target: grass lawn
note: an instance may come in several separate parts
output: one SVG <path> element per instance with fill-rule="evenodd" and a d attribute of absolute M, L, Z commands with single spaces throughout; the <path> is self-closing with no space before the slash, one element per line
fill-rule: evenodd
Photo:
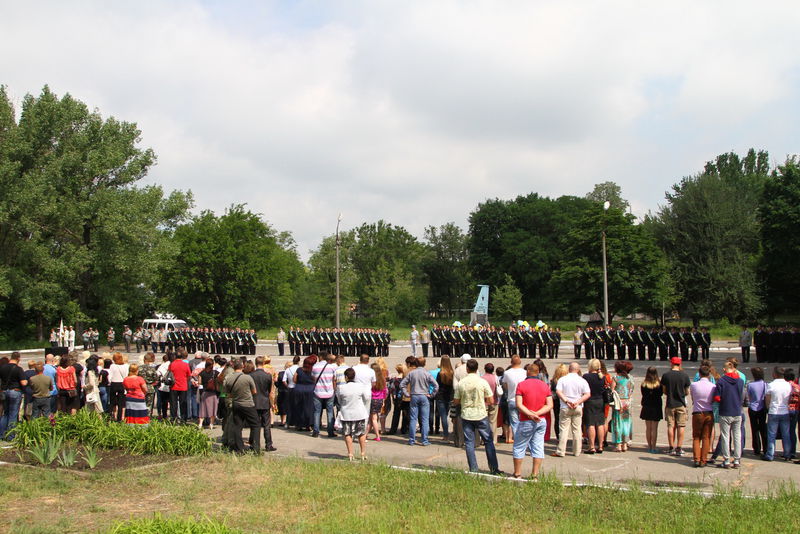
<path fill-rule="evenodd" d="M 682 532 L 797 532 L 800 528 L 800 494 L 793 491 L 780 492 L 767 499 L 750 499 L 731 494 L 710 498 L 690 494 L 664 493 L 654 495 L 639 491 L 565 487 L 552 479 L 526 484 L 480 479 L 455 472 L 427 473 L 395 470 L 380 464 L 351 464 L 346 462 L 237 457 L 214 454 L 208 457 L 186 459 L 167 466 L 81 476 L 60 471 L 0 466 L 0 528 L 19 533 L 62 534 L 73 532 L 109 532 L 120 520 L 152 519 L 157 512 L 165 518 L 212 520 L 240 532 L 432 532 L 622 532 L 673 533 Z"/>

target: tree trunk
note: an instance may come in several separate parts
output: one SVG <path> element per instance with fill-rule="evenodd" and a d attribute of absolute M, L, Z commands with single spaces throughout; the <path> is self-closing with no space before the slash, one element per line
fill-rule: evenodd
<path fill-rule="evenodd" d="M 41 313 L 38 313 L 36 320 L 36 329 L 37 341 L 40 342 L 44 341 L 44 321 L 43 317 Z"/>

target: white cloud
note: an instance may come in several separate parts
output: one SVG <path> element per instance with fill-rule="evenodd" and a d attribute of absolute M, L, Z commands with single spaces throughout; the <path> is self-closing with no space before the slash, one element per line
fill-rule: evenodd
<path fill-rule="evenodd" d="M 304 254 L 334 229 L 337 212 L 344 211 L 346 227 L 383 218 L 421 235 L 424 226 L 453 220 L 465 226 L 469 211 L 487 197 L 512 197 L 535 190 L 545 195 L 584 194 L 598 181 L 617 180 L 639 214 L 655 207 L 673 182 L 702 168 L 703 162 L 728 149 L 767 148 L 779 159 L 795 151 L 798 80 L 798 11 L 792 2 L 770 2 L 755 9 L 747 2 L 727 2 L 724 9 L 697 2 L 675 2 L 655 7 L 651 3 L 463 2 L 346 3 L 320 5 L 289 3 L 215 5 L 189 1 L 165 3 L 49 2 L 6 3 L 0 22 L 0 44 L 8 53 L 0 57 L 2 80 L 17 97 L 49 83 L 57 93 L 69 92 L 108 115 L 139 123 L 145 145 L 155 148 L 160 161 L 147 178 L 171 188 L 193 189 L 199 207 L 220 210 L 232 203 L 246 202 L 279 229 L 293 232 Z"/>

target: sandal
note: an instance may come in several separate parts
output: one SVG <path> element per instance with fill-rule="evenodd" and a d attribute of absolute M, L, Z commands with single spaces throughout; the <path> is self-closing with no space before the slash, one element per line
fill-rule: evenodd
<path fill-rule="evenodd" d="M 587 449 L 589 450 L 585 451 L 585 454 L 595 454 L 596 452 L 597 451 L 593 448 L 591 449 Z"/>

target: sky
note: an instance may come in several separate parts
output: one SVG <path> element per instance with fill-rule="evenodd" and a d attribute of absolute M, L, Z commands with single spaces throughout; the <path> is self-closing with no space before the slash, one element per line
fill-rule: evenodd
<path fill-rule="evenodd" d="M 800 11 L 794 1 L 745 2 L 529 1 L 241 1 L 0 1 L 0 79 L 18 107 L 26 93 L 38 94 L 46 83 L 60 96 L 68 92 L 105 115 L 136 123 L 142 131 L 141 146 L 153 148 L 159 159 L 143 182 L 194 192 L 197 210 L 210 209 L 221 215 L 231 204 L 245 203 L 279 231 L 292 232 L 303 260 L 335 227 L 340 212 L 343 230 L 383 219 L 422 237 L 425 226 L 454 222 L 466 230 L 470 212 L 489 197 L 509 199 L 532 192 L 547 196 L 586 195 L 597 182 L 616 181 L 638 217 L 658 208 L 672 184 L 699 171 L 718 154 L 755 148 L 768 150 L 775 165 L 800 152 Z"/>

